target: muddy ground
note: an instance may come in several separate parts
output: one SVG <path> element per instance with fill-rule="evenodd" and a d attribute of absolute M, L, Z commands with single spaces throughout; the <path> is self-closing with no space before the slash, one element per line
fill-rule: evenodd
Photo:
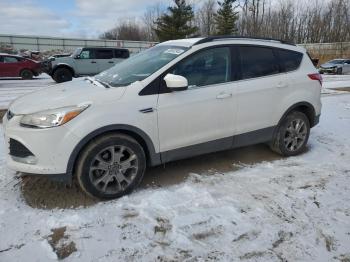
<path fill-rule="evenodd" d="M 151 187 L 164 187 L 182 182 L 192 173 L 201 174 L 211 174 L 236 170 L 245 165 L 249 165 L 265 161 L 271 161 L 281 158 L 269 150 L 268 146 L 263 144 L 254 146 L 221 152 L 200 156 L 193 158 L 169 163 L 164 166 L 155 167 L 148 169 L 140 186 L 137 190 L 140 190 Z M 25 176 L 21 182 L 22 195 L 27 204 L 33 208 L 48 209 L 52 209 L 56 208 L 61 209 L 74 208 L 82 206 L 90 206 L 96 204 L 98 201 L 89 197 L 82 192 L 75 182 L 70 186 L 41 177 Z"/>

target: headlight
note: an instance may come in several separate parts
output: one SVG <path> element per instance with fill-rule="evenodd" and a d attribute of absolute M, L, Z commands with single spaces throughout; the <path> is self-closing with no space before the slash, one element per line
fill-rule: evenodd
<path fill-rule="evenodd" d="M 22 126 L 38 128 L 48 128 L 60 126 L 68 122 L 77 116 L 81 113 L 86 109 L 87 109 L 89 105 L 85 105 L 81 106 L 73 106 L 54 109 L 35 113 L 31 114 L 25 115 L 21 118 L 20 123 Z"/>

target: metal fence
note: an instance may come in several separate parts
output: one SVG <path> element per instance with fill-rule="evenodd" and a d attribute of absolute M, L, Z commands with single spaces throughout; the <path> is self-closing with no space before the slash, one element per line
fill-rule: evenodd
<path fill-rule="evenodd" d="M 46 51 L 59 50 L 71 52 L 75 50 L 78 47 L 94 46 L 95 47 L 119 47 L 126 48 L 130 50 L 130 52 L 139 52 L 152 46 L 157 43 L 153 42 L 141 41 L 108 40 L 92 39 L 68 38 L 52 37 L 13 35 L 0 34 L 0 45 L 4 50 L 8 49 L 10 51 L 32 50 L 44 52 Z"/>
<path fill-rule="evenodd" d="M 308 50 L 312 57 L 319 58 L 321 62 L 325 62 L 324 61 L 336 58 L 349 58 L 350 60 L 350 42 L 338 42 L 336 43 L 318 43 L 304 44 L 300 44 L 300 46 L 302 46 L 306 49 Z"/>

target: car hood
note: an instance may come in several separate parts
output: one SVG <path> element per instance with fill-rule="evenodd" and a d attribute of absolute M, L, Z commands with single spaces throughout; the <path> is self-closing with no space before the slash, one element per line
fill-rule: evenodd
<path fill-rule="evenodd" d="M 329 68 L 338 67 L 342 65 L 337 64 L 339 65 L 335 64 L 329 63 L 325 63 L 320 66 L 323 68 Z"/>
<path fill-rule="evenodd" d="M 73 57 L 69 56 L 65 57 L 62 57 L 56 58 L 53 60 L 52 61 L 53 64 L 70 64 L 70 65 L 75 63 L 75 61 Z"/>
<path fill-rule="evenodd" d="M 87 80 L 79 79 L 80 80 L 75 80 L 61 84 L 57 84 L 52 86 L 23 96 L 17 99 L 10 105 L 9 110 L 16 115 L 33 113 L 62 107 L 79 105 L 80 104 L 93 104 L 106 103 L 110 101 L 116 101 L 122 97 L 127 87 L 107 88 L 99 84 L 96 85 Z"/>

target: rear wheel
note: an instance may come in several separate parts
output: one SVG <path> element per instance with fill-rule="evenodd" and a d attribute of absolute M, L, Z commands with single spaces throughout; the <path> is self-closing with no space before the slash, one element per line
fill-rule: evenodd
<path fill-rule="evenodd" d="M 306 115 L 302 112 L 294 111 L 289 114 L 281 123 L 278 129 L 270 146 L 272 150 L 279 154 L 283 156 L 294 156 L 299 154 L 305 151 L 309 136 L 310 132 L 310 123 Z"/>
<path fill-rule="evenodd" d="M 90 143 L 81 154 L 78 160 L 76 172 L 78 182 L 83 191 L 92 196 L 103 199 L 108 199 L 117 198 L 129 193 L 138 186 L 142 179 L 146 168 L 146 160 L 144 151 L 140 144 L 131 137 L 121 134 L 111 134 L 99 138 Z"/>
<path fill-rule="evenodd" d="M 33 73 L 32 71 L 28 69 L 25 69 L 21 71 L 20 76 L 21 78 L 25 80 L 32 79 L 33 77 Z"/>
<path fill-rule="evenodd" d="M 73 76 L 71 71 L 69 69 L 65 68 L 58 68 L 54 73 L 52 78 L 58 83 L 67 82 L 67 81 L 71 81 Z"/>

